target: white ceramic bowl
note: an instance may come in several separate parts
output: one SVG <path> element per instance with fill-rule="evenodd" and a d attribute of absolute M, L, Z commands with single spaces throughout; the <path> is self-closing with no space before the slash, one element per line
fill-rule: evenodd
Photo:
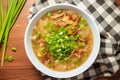
<path fill-rule="evenodd" d="M 86 70 L 92 65 L 96 58 L 97 57 L 100 45 L 100 37 L 99 32 L 97 26 L 95 22 L 91 17 L 85 10 L 69 4 L 61 3 L 62 4 L 57 4 L 50 6 L 44 8 L 39 11 L 32 19 L 29 23 L 26 30 L 25 35 L 24 42 L 25 48 L 27 55 L 31 62 L 35 67 L 38 70 L 47 75 L 58 78 L 65 78 L 72 77 L 84 72 Z M 69 9 L 73 10 L 83 16 L 88 22 L 92 30 L 94 38 L 93 50 L 92 50 L 91 54 L 85 63 L 79 67 L 75 69 L 69 71 L 63 72 L 55 71 L 48 68 L 41 63 L 37 58 L 34 53 L 32 48 L 31 41 L 30 37 L 34 26 L 36 23 L 40 18 L 42 16 L 47 12 L 52 10 L 56 10 L 57 9 Z"/>

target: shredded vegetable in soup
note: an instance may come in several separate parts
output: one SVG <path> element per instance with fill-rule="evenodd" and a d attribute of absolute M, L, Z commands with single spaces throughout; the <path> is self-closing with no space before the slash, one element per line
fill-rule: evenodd
<path fill-rule="evenodd" d="M 92 50 L 93 44 L 93 35 L 88 23 L 87 22 L 84 17 L 83 17 L 77 13 L 71 10 L 61 9 L 57 10 L 48 12 L 43 16 L 42 16 L 34 27 L 33 30 L 31 38 L 33 51 L 34 51 L 35 55 L 38 57 L 39 61 L 49 68 L 58 71 L 68 71 L 76 68 L 82 65 L 88 58 Z"/>

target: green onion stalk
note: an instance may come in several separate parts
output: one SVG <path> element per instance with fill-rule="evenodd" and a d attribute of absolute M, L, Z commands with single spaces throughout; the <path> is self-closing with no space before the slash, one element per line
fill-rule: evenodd
<path fill-rule="evenodd" d="M 8 38 L 10 31 L 11 30 L 19 15 L 22 9 L 26 2 L 26 0 L 10 0 L 10 3 L 9 0 L 6 0 L 7 3 L 5 4 L 7 4 L 6 9 L 6 14 L 3 14 L 2 0 L 0 0 L 0 45 L 3 45 L 2 52 L 1 65 L 2 67 L 4 62 L 6 51 L 8 40 Z"/>

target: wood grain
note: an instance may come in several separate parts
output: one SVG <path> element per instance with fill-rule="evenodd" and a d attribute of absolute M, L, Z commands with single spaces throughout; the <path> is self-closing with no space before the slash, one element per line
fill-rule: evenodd
<path fill-rule="evenodd" d="M 119 7 L 120 5 L 120 0 L 115 0 L 116 3 Z"/>
<path fill-rule="evenodd" d="M 9 46 L 8 44 L 6 55 L 13 55 L 14 57 L 14 61 L 12 62 L 8 62 L 6 60 L 3 67 L 0 67 L 0 80 L 42 80 L 40 73 L 40 72 L 35 69 L 27 57 L 24 47 L 24 36 L 25 30 L 27 26 L 28 22 L 27 18 L 29 14 L 29 9 L 32 4 L 33 4 L 34 0 L 27 0 L 27 1 L 17 21 L 16 22 L 16 23 L 12 29 L 10 33 L 9 40 Z M 12 46 L 13 47 L 16 47 L 17 49 L 17 51 L 15 52 L 11 51 Z M 1 59 L 1 51 L 0 53 L 0 61 Z M 5 3 L 4 1 L 6 0 L 3 0 L 4 4 Z M 4 5 L 5 7 L 5 4 Z"/>

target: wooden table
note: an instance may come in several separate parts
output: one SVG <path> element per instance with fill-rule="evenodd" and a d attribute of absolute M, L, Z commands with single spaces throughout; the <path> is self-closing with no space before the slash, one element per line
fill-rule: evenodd
<path fill-rule="evenodd" d="M 24 35 L 26 27 L 27 27 L 28 21 L 27 16 L 28 18 L 29 12 L 30 11 L 28 11 L 31 5 L 33 4 L 34 0 L 27 0 L 27 1 L 18 19 L 16 23 L 12 29 L 10 33 L 9 40 L 9 45 L 8 45 L 6 54 L 9 55 L 11 54 L 12 56 L 13 54 L 14 60 L 13 62 L 7 62 L 6 60 L 3 67 L 0 67 L 0 80 L 42 80 L 40 73 L 40 72 L 35 69 L 29 60 L 26 54 L 24 47 Z M 12 46 L 13 47 L 16 47 L 17 49 L 17 51 L 15 52 L 11 51 Z M 1 51 L 0 53 L 0 60 L 1 58 Z M 1 0 L 4 1 L 6 0 Z"/>

